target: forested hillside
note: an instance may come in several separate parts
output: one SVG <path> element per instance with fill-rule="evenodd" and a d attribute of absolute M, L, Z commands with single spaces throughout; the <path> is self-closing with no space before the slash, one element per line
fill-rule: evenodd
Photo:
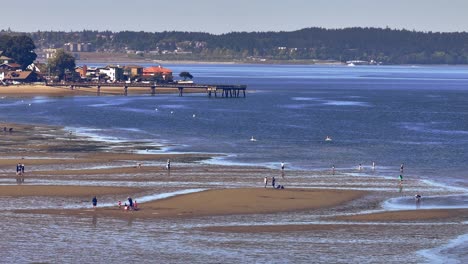
<path fill-rule="evenodd" d="M 68 32 L 48 32 L 44 31 L 29 33 L 38 48 L 61 48 L 65 43 L 72 42 L 90 43 L 92 51 L 103 52 L 118 52 L 135 53 L 150 58 L 174 59 L 211 60 L 303 60 L 325 60 L 346 61 L 351 60 L 376 61 L 387 64 L 468 64 L 468 33 L 439 33 L 373 28 L 355 28 L 337 29 L 308 28 L 290 32 L 236 32 L 218 35 L 206 33 L 188 32 L 132 32 L 128 31 L 118 32 L 107 31 L 103 32 L 94 31 Z"/>

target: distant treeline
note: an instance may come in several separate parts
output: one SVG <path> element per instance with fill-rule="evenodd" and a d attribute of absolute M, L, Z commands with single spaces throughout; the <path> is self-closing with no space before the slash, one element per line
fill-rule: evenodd
<path fill-rule="evenodd" d="M 290 32 L 236 32 L 218 35 L 206 33 L 188 32 L 158 32 L 154 33 L 125 31 L 119 32 L 104 31 L 58 32 L 41 31 L 29 34 L 38 48 L 61 47 L 68 42 L 90 43 L 95 51 L 121 52 L 136 53 L 142 56 L 151 56 L 155 58 L 217 60 L 317 60 L 332 60 L 336 61 L 361 60 L 368 61 L 372 60 L 386 64 L 468 64 L 468 32 L 458 33 L 418 32 L 414 31 L 374 28 L 353 28 L 339 29 L 307 28 Z"/>

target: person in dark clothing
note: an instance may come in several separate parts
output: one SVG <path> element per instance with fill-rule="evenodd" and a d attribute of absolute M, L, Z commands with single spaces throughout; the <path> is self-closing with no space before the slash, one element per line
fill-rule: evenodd
<path fill-rule="evenodd" d="M 97 199 L 95 195 L 92 200 L 93 207 L 95 208 L 97 205 Z"/>
<path fill-rule="evenodd" d="M 274 177 L 272 177 L 272 187 L 275 188 L 275 181 L 276 181 Z"/>
<path fill-rule="evenodd" d="M 134 204 L 133 205 L 133 201 L 131 197 L 128 197 L 129 207 L 132 208 L 133 208 Z"/>

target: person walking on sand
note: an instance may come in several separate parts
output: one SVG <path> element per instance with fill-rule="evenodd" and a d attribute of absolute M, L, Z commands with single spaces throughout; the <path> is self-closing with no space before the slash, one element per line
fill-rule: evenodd
<path fill-rule="evenodd" d="M 131 197 L 128 197 L 129 207 L 131 209 L 133 209 L 134 203 L 133 205 L 133 201 Z"/>
<path fill-rule="evenodd" d="M 134 206 L 134 210 L 137 210 L 138 209 L 138 205 L 136 200 L 133 201 Z"/>
<path fill-rule="evenodd" d="M 285 166 L 284 162 L 281 162 L 281 170 L 284 170 Z"/>
<path fill-rule="evenodd" d="M 275 181 L 276 181 L 274 176 L 273 178 L 272 176 L 272 187 L 275 188 Z"/>
<path fill-rule="evenodd" d="M 16 175 L 19 175 L 21 171 L 21 166 L 19 162 L 16 166 Z"/>
<path fill-rule="evenodd" d="M 171 164 L 170 163 L 170 159 L 167 160 L 166 169 L 169 170 L 170 170 Z"/>
<path fill-rule="evenodd" d="M 418 192 L 415 196 L 416 203 L 419 203 L 422 197 Z"/>
<path fill-rule="evenodd" d="M 122 205 L 120 199 L 118 202 L 118 208 L 120 209 Z"/>
<path fill-rule="evenodd" d="M 268 178 L 266 177 L 264 177 L 264 188 L 266 188 L 268 183 Z"/>
<path fill-rule="evenodd" d="M 95 195 L 92 200 L 93 208 L 96 208 L 97 204 L 97 199 Z"/>
<path fill-rule="evenodd" d="M 403 177 L 401 173 L 398 178 L 399 181 L 399 185 L 402 185 L 403 183 Z"/>
<path fill-rule="evenodd" d="M 23 175 L 25 171 L 25 165 L 23 164 L 21 164 L 21 174 Z"/>

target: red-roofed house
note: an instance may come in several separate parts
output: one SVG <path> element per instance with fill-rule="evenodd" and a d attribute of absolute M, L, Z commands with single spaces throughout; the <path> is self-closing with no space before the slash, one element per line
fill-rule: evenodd
<path fill-rule="evenodd" d="M 4 64 L 0 64 L 0 70 L 5 71 L 14 71 L 20 69 L 21 69 L 21 65 L 16 63 L 2 63 Z"/>
<path fill-rule="evenodd" d="M 171 81 L 173 80 L 172 71 L 169 69 L 165 68 L 160 65 L 158 66 L 153 66 L 148 68 L 144 68 L 143 71 L 143 75 L 147 77 L 152 76 L 158 77 L 159 76 L 165 81 Z"/>
<path fill-rule="evenodd" d="M 8 82 L 24 82 L 22 83 L 29 82 L 35 82 L 37 79 L 37 75 L 35 72 L 29 71 L 11 71 L 6 73 L 3 80 L 3 81 Z"/>

